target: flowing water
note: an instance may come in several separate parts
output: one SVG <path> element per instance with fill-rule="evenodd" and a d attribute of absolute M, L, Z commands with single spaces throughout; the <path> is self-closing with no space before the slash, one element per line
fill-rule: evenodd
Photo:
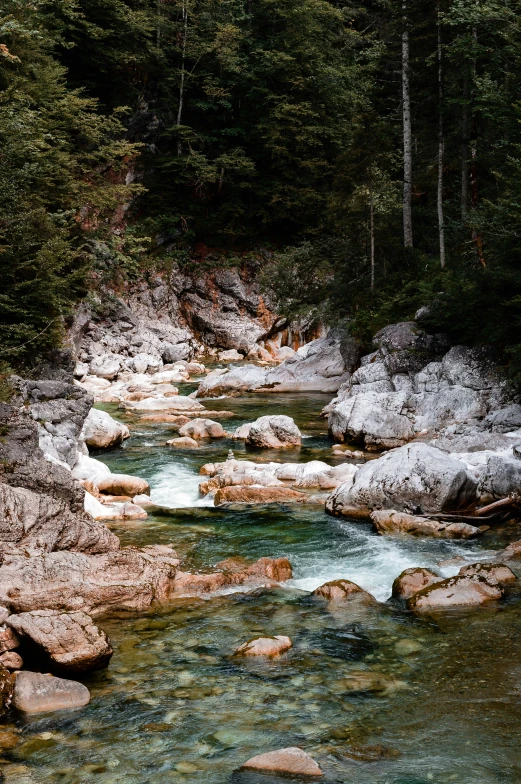
<path fill-rule="evenodd" d="M 101 621 L 116 650 L 109 668 L 86 679 L 93 701 L 84 709 L 20 719 L 0 730 L 6 783 L 162 784 L 167 782 L 217 784 L 274 784 L 280 778 L 235 772 L 243 761 L 262 751 L 298 744 L 321 762 L 327 784 L 493 784 L 521 782 L 521 604 L 513 598 L 500 606 L 419 618 L 388 602 L 393 579 L 407 566 L 430 566 L 460 554 L 475 562 L 483 552 L 521 536 L 515 521 L 486 535 L 477 543 L 377 536 L 369 525 L 328 517 L 319 506 L 275 506 L 236 511 L 215 508 L 198 497 L 199 469 L 206 462 L 224 460 L 231 447 L 238 458 L 247 454 L 244 445 L 226 440 L 207 444 L 192 452 L 166 448 L 165 441 L 175 435 L 166 425 L 148 425 L 124 416 L 132 427 L 132 438 L 120 449 L 98 455 L 114 470 L 143 476 L 151 483 L 153 500 L 171 510 L 143 521 L 111 525 L 124 544 L 172 543 L 189 569 L 207 569 L 226 557 L 289 556 L 295 578 L 281 589 L 234 593 L 208 600 L 184 599 L 167 608 L 135 616 L 126 614 Z M 207 401 L 207 408 L 235 411 L 234 419 L 223 423 L 228 430 L 267 412 L 292 415 L 306 437 L 302 449 L 283 453 L 257 452 L 246 455 L 253 460 L 335 461 L 320 411 L 330 396 L 280 394 Z M 328 580 L 347 577 L 371 592 L 383 603 L 376 609 L 332 611 L 309 600 L 309 591 Z M 290 635 L 295 647 L 280 660 L 263 663 L 232 659 L 234 648 L 254 636 Z M 358 670 L 390 676 L 385 692 L 356 694 L 346 690 L 345 677 Z M 121 418 L 115 407 L 104 407 Z"/>

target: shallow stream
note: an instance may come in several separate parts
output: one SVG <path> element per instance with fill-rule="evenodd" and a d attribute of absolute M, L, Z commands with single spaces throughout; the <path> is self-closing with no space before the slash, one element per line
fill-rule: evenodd
<path fill-rule="evenodd" d="M 231 447 L 237 457 L 246 456 L 243 444 L 219 440 L 189 452 L 164 446 L 176 434 L 165 425 L 144 425 L 106 405 L 106 410 L 130 423 L 133 435 L 123 448 L 95 455 L 113 470 L 142 476 L 151 483 L 153 500 L 172 509 L 169 514 L 111 526 L 124 544 L 173 543 L 188 570 L 208 569 L 223 558 L 239 555 L 249 559 L 285 555 L 292 561 L 294 577 L 284 588 L 231 594 L 208 600 L 185 599 L 166 609 L 138 616 L 124 615 L 100 621 L 116 651 L 108 669 L 85 680 L 93 699 L 85 709 L 19 720 L 0 729 L 0 743 L 7 765 L 5 782 L 21 784 L 29 772 L 37 784 L 162 784 L 167 782 L 217 784 L 273 784 L 277 778 L 235 772 L 242 762 L 263 751 L 296 745 L 310 752 L 322 766 L 327 784 L 513 784 L 521 781 L 521 604 L 513 600 L 490 608 L 419 619 L 388 602 L 393 579 L 408 566 L 429 566 L 461 554 L 473 563 L 484 552 L 521 536 L 516 522 L 487 534 L 477 543 L 377 536 L 369 525 L 329 517 L 319 506 L 276 506 L 237 511 L 213 508 L 198 497 L 199 469 L 204 463 L 224 460 Z M 258 452 L 248 454 L 249 459 L 341 462 L 344 458 L 333 458 L 320 410 L 331 396 L 278 394 L 206 401 L 207 409 L 234 410 L 236 417 L 222 423 L 229 430 L 268 412 L 292 415 L 306 437 L 302 449 L 282 453 Z M 342 577 L 355 581 L 384 603 L 376 609 L 331 612 L 309 601 L 309 591 L 326 581 Z M 254 636 L 290 635 L 295 647 L 278 661 L 263 663 L 233 660 L 234 648 Z M 384 693 L 349 694 L 343 678 L 359 670 L 386 674 L 394 680 Z"/>

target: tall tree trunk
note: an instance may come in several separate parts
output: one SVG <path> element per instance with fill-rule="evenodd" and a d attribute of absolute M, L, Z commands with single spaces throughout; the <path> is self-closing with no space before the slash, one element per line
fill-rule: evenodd
<path fill-rule="evenodd" d="M 371 292 L 374 293 L 375 283 L 375 236 L 374 213 L 373 189 L 370 186 L 369 194 L 370 216 L 370 250 L 371 272 Z"/>
<path fill-rule="evenodd" d="M 156 7 L 156 45 L 159 49 L 161 42 L 161 12 L 162 0 L 157 0 Z"/>
<path fill-rule="evenodd" d="M 404 244 L 405 248 L 413 248 L 412 211 L 412 137 L 410 91 L 410 64 L 408 19 L 407 12 L 407 0 L 403 0 L 402 7 L 402 83 L 403 127 L 403 165 L 404 169 L 403 178 L 403 214 Z"/>
<path fill-rule="evenodd" d="M 183 23 L 182 42 L 181 75 L 179 94 L 179 101 L 177 119 L 177 127 L 180 128 L 181 124 L 184 100 L 185 82 L 185 61 L 188 26 L 188 13 L 186 4 L 186 0 L 183 0 L 182 9 L 182 19 Z M 182 153 L 182 147 L 181 140 L 178 138 L 177 149 L 177 154 L 179 157 Z"/>
<path fill-rule="evenodd" d="M 444 216 L 443 193 L 444 140 L 443 117 L 443 74 L 442 51 L 442 41 L 439 6 L 438 4 L 437 43 L 438 67 L 438 88 L 439 110 L 438 149 L 438 169 L 437 202 L 438 222 L 439 244 L 440 262 L 441 268 L 444 268 L 446 260 L 445 253 L 445 239 Z"/>
<path fill-rule="evenodd" d="M 462 224 L 466 223 L 468 216 L 469 191 L 468 187 L 469 175 L 469 168 L 468 164 L 469 154 L 469 105 L 470 93 L 468 68 L 465 72 L 463 86 L 463 101 L 462 124 L 461 151 L 461 214 Z"/>

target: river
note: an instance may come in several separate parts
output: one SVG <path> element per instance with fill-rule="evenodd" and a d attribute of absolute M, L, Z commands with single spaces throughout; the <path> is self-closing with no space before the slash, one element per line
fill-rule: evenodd
<path fill-rule="evenodd" d="M 319 506 L 277 506 L 235 511 L 214 508 L 198 496 L 201 465 L 225 459 L 231 447 L 239 459 L 247 451 L 240 441 L 213 441 L 193 451 L 173 450 L 164 443 L 175 435 L 166 425 L 145 425 L 107 405 L 103 408 L 129 423 L 133 435 L 123 448 L 94 455 L 113 470 L 142 476 L 150 482 L 153 500 L 173 510 L 161 516 L 111 525 L 124 544 L 172 543 L 183 559 L 183 568 L 204 570 L 228 556 L 288 556 L 295 575 L 282 589 L 232 593 L 208 600 L 184 599 L 160 611 L 102 619 L 100 624 L 110 636 L 115 652 L 109 668 L 85 679 L 93 699 L 85 709 L 20 719 L 11 727 L 22 735 L 20 744 L 8 754 L 17 764 L 8 783 L 24 782 L 24 769 L 34 772 L 31 781 L 67 784 L 161 784 L 172 782 L 195 784 L 271 784 L 281 779 L 235 772 L 242 762 L 260 752 L 293 745 L 301 746 L 322 764 L 327 784 L 493 784 L 521 782 L 521 604 L 514 599 L 487 609 L 446 612 L 440 617 L 419 618 L 388 602 L 393 579 L 408 566 L 429 566 L 461 554 L 473 563 L 482 552 L 521 537 L 515 521 L 484 536 L 478 543 L 376 536 L 370 525 L 329 517 Z M 331 395 L 267 395 L 212 400 L 208 407 L 235 411 L 236 417 L 222 424 L 230 430 L 265 413 L 283 413 L 293 417 L 306 437 L 300 451 L 248 453 L 249 459 L 341 462 L 342 458 L 333 458 L 324 420 L 318 414 Z M 309 591 L 326 581 L 342 577 L 355 581 L 382 602 L 376 610 L 330 611 L 309 601 Z M 279 661 L 260 663 L 231 657 L 236 647 L 250 638 L 265 635 L 289 634 L 295 647 Z M 342 680 L 353 670 L 370 670 L 392 676 L 394 685 L 382 694 L 347 694 Z M 449 565 L 444 574 L 457 573 Z"/>

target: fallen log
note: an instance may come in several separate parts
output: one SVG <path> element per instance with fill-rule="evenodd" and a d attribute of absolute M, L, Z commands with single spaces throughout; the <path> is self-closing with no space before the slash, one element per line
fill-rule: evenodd
<path fill-rule="evenodd" d="M 511 494 L 511 495 L 477 509 L 472 513 L 446 513 L 424 514 L 420 516 L 424 518 L 442 521 L 461 522 L 494 522 L 503 519 L 514 508 L 521 508 L 521 496 L 517 494 Z"/>

